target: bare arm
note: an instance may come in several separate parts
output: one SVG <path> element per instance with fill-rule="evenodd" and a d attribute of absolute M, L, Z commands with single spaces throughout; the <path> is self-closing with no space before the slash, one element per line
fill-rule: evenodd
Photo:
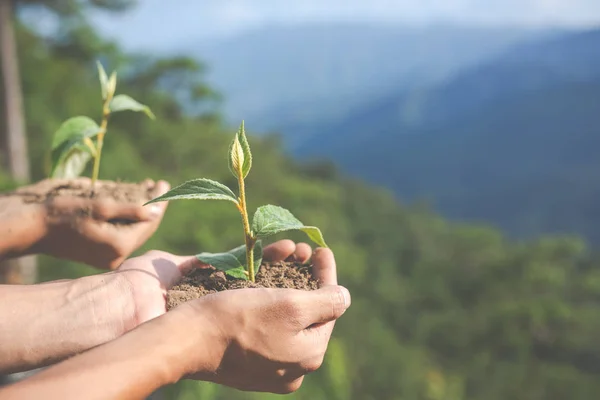
<path fill-rule="evenodd" d="M 245 390 L 287 393 L 297 390 L 301 385 L 304 375 L 317 369 L 321 365 L 335 320 L 341 316 L 350 305 L 350 298 L 346 289 L 335 285 L 335 263 L 330 250 L 320 250 L 314 258 L 316 272 L 323 285 L 321 289 L 311 292 L 286 289 L 248 289 L 232 290 L 215 294 L 187 303 L 164 315 L 142 325 L 118 339 L 61 363 L 27 380 L 0 390 L 0 397 L 8 399 L 36 398 L 79 399 L 84 392 L 87 399 L 143 399 L 159 387 L 186 377 L 210 381 Z"/>
<path fill-rule="evenodd" d="M 209 359 L 209 354 L 204 352 L 211 347 L 209 343 L 203 343 L 196 337 L 191 341 L 193 335 L 209 338 L 201 332 L 187 332 L 173 327 L 181 326 L 184 321 L 177 321 L 182 317 L 181 313 L 170 313 L 162 317 L 143 325 L 123 337 L 62 363 L 18 384 L 9 387 L 4 391 L 0 391 L 0 396 L 4 399 L 44 398 L 49 399 L 80 399 L 83 392 L 86 399 L 144 399 L 158 388 L 169 383 L 173 383 L 182 377 L 184 373 L 182 359 L 186 353 L 194 353 L 198 358 Z"/>
<path fill-rule="evenodd" d="M 116 338 L 135 326 L 135 306 L 127 282 L 119 274 L 103 274 L 80 279 L 30 286 L 0 285 L 0 365 L 0 373 L 8 373 L 22 371 L 48 365 Z"/>

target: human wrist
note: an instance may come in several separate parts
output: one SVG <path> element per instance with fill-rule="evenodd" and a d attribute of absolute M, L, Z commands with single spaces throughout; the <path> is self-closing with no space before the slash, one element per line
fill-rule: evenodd
<path fill-rule="evenodd" d="M 105 343 L 121 336 L 136 326 L 137 322 L 133 297 L 129 286 L 123 278 L 113 273 L 106 273 L 73 280 L 71 291 L 75 296 L 83 298 L 83 302 L 80 303 L 81 313 L 89 315 L 92 320 L 91 324 L 95 327 L 93 336 L 96 343 L 90 343 L 94 346 Z"/>
<path fill-rule="evenodd" d="M 205 306 L 203 301 L 193 301 L 179 306 L 165 315 L 164 322 L 169 324 L 169 328 L 174 340 L 177 340 L 178 361 L 171 365 L 177 365 L 175 371 L 178 379 L 191 379 L 207 381 L 213 381 L 223 358 L 229 341 L 228 337 L 216 320 L 215 316 L 209 311 L 209 306 Z"/>
<path fill-rule="evenodd" d="M 109 293 L 109 301 L 113 310 L 120 310 L 120 313 L 114 313 L 115 320 L 119 325 L 119 329 L 114 332 L 119 336 L 133 329 L 143 322 L 139 320 L 138 307 L 135 300 L 135 295 L 131 283 L 118 273 L 110 272 L 105 274 L 108 280 Z"/>
<path fill-rule="evenodd" d="M 33 203 L 25 203 L 20 196 L 15 195 L 6 197 L 0 200 L 0 258 L 10 258 L 35 253 L 39 251 L 39 245 L 48 234 L 48 227 L 46 221 L 46 211 L 44 205 Z"/>

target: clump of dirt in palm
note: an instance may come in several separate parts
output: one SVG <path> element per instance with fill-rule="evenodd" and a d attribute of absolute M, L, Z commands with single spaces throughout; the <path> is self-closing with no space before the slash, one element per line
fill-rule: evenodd
<path fill-rule="evenodd" d="M 245 288 L 288 288 L 306 290 L 314 290 L 318 288 L 318 281 L 312 277 L 312 266 L 295 262 L 277 262 L 273 263 L 263 263 L 256 277 L 254 282 L 230 277 L 223 272 L 210 268 L 196 269 L 184 276 L 182 280 L 167 293 L 167 309 L 169 310 L 183 303 L 220 291 Z"/>

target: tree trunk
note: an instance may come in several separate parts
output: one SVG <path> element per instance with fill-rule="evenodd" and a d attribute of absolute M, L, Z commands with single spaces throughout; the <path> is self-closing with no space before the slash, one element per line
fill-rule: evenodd
<path fill-rule="evenodd" d="M 19 71 L 16 41 L 13 22 L 14 12 L 12 0 L 0 0 L 0 66 L 3 91 L 2 96 L 5 109 L 5 121 L 4 126 L 0 126 L 0 134 L 2 138 L 2 162 L 15 181 L 21 184 L 29 182 L 30 178 L 27 143 L 23 105 L 23 98 Z M 4 263 L 0 266 L 0 283 L 34 283 L 36 276 L 36 263 L 34 257 L 27 257 Z"/>

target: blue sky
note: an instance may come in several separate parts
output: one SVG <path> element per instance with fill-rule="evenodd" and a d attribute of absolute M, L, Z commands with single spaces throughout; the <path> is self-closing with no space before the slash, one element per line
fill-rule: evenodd
<path fill-rule="evenodd" d="M 134 49 L 165 49 L 176 44 L 189 43 L 218 36 L 235 34 L 247 29 L 276 24 L 293 24 L 320 21 L 354 21 L 419 25 L 442 22 L 446 23 L 488 25 L 523 25 L 535 27 L 560 26 L 577 27 L 600 26 L 600 0 L 304 0 L 298 1 L 268 0 L 140 0 L 138 7 L 122 16 L 100 14 L 94 20 L 98 27 L 108 35 L 119 38 L 126 47 Z"/>

